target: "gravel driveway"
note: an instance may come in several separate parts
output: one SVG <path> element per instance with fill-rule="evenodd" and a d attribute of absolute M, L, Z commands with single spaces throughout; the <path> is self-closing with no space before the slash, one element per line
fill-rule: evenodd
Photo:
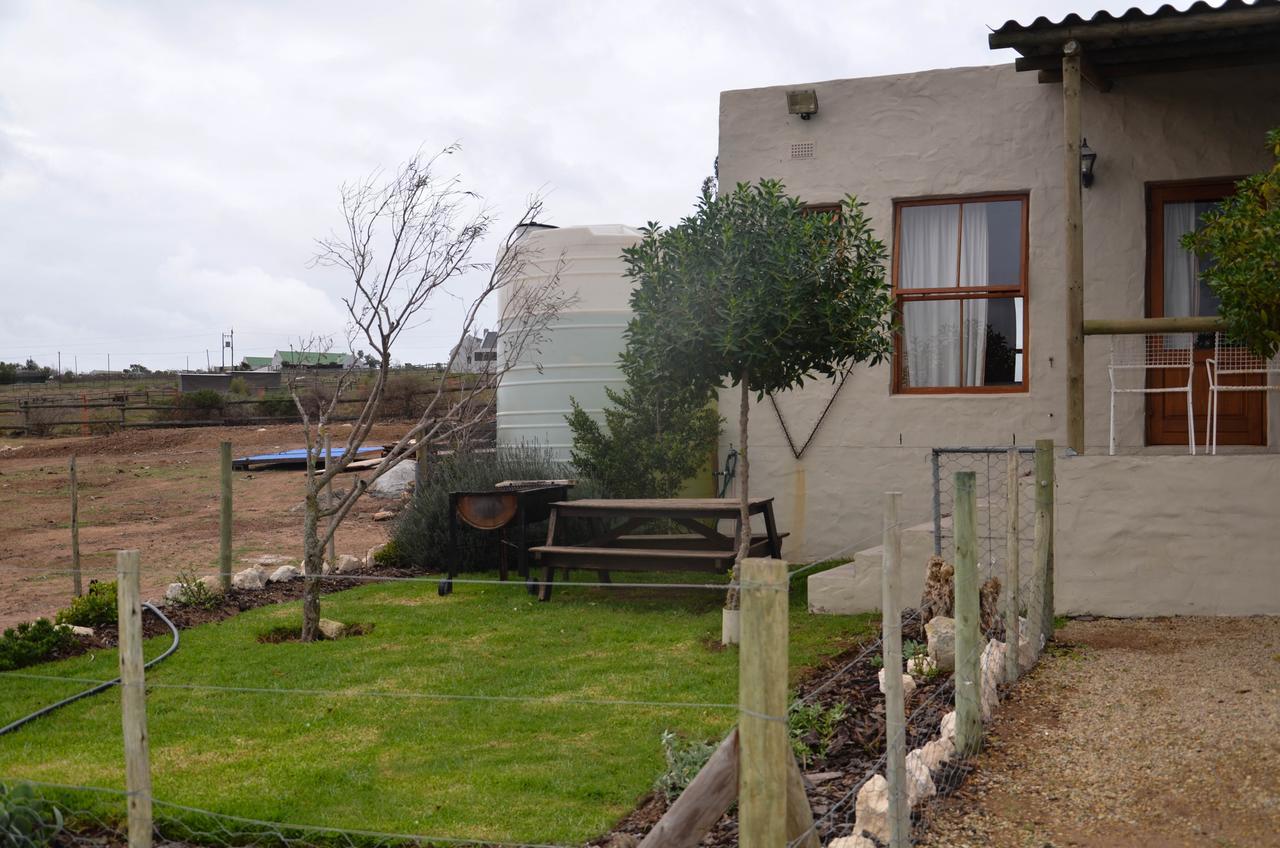
<path fill-rule="evenodd" d="M 927 831 L 916 836 L 925 846 L 1066 847 L 1280 846 L 1280 617 L 1072 621 L 1057 634 L 1058 645 L 1001 705 L 975 772 L 956 795 L 937 801 L 926 813 Z"/>

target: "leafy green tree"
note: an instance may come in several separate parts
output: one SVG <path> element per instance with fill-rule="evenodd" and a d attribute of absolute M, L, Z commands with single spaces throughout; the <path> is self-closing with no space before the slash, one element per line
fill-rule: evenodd
<path fill-rule="evenodd" d="M 17 381 L 17 372 L 19 367 L 17 363 L 0 362 L 0 384 L 11 384 Z"/>
<path fill-rule="evenodd" d="M 1267 133 L 1267 143 L 1277 160 L 1271 168 L 1238 182 L 1236 192 L 1203 218 L 1203 228 L 1183 237 L 1182 246 L 1214 260 L 1203 274 L 1210 287 L 1220 300 L 1219 313 L 1227 323 L 1230 335 L 1259 355 L 1269 358 L 1280 349 L 1280 127 Z"/>
<path fill-rule="evenodd" d="M 670 497 L 706 463 L 720 431 L 720 417 L 712 405 L 712 386 L 674 385 L 668 381 L 645 378 L 634 359 L 623 360 L 628 385 L 621 393 L 605 388 L 611 406 L 604 410 L 604 426 L 572 399 L 572 413 L 565 417 L 573 434 L 572 463 L 578 472 L 600 484 L 607 494 L 616 497 Z"/>
<path fill-rule="evenodd" d="M 891 290 L 885 272 L 886 247 L 875 236 L 862 204 L 849 195 L 834 212 L 812 214 L 775 179 L 740 185 L 718 196 L 713 179 L 705 181 L 695 212 L 670 229 L 647 225 L 641 241 L 624 252 L 629 276 L 637 281 L 631 300 L 634 316 L 627 330 L 628 354 L 652 378 L 690 386 L 731 384 L 740 387 L 739 419 L 741 527 L 737 559 L 745 557 L 750 547 L 748 426 L 750 398 L 797 387 L 819 375 L 833 379 L 852 362 L 879 363 L 891 350 Z"/>

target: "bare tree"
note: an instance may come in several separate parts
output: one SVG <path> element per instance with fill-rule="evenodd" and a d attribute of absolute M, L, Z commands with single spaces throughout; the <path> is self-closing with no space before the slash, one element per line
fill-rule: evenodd
<path fill-rule="evenodd" d="M 428 158 L 419 153 L 389 178 L 373 177 L 341 188 L 343 229 L 320 242 L 315 264 L 343 269 L 351 275 L 352 291 L 343 301 L 349 315 L 349 347 L 360 344 L 376 362 L 367 386 L 367 397 L 341 443 L 330 430 L 342 392 L 356 376 L 356 357 L 339 375 L 330 398 L 304 403 L 298 379 L 290 379 L 290 391 L 300 414 L 308 453 L 305 481 L 303 642 L 317 638 L 320 616 L 320 585 L 325 550 L 335 532 L 372 481 L 415 452 L 419 444 L 433 444 L 466 434 L 491 415 L 496 389 L 506 372 L 542 342 L 550 322 L 571 300 L 559 286 L 563 257 L 540 258 L 521 241 L 527 226 L 535 222 L 543 209 L 540 197 L 530 197 L 516 223 L 501 242 L 493 262 L 476 261 L 472 254 L 498 222 L 479 196 L 464 189 L 458 176 L 440 178 L 434 173 L 443 158 L 459 149 L 455 144 Z M 501 359 L 478 372 L 455 378 L 453 360 L 448 363 L 427 395 L 421 413 L 369 473 L 343 494 L 324 496 L 327 485 L 350 464 L 369 437 L 382 404 L 392 361 L 392 350 L 404 332 L 422 324 L 449 283 L 466 275 L 482 279 L 481 288 L 466 307 L 455 351 L 475 329 L 481 309 L 501 292 L 498 329 Z M 316 461 L 326 437 L 342 449 L 320 470 Z M 526 267 L 537 260 L 539 273 L 526 275 Z"/>

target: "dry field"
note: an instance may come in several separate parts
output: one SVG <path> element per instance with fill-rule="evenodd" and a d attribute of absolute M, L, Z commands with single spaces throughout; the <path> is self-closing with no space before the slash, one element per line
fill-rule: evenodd
<path fill-rule="evenodd" d="M 0 628 L 58 610 L 71 596 L 71 575 L 47 573 L 70 568 L 68 459 L 75 453 L 79 472 L 81 558 L 86 578 L 114 576 L 114 551 L 132 547 L 141 551 L 145 597 L 158 597 L 180 569 L 209 573 L 217 568 L 219 528 L 219 441 L 231 440 L 235 456 L 303 446 L 299 425 L 280 425 L 263 428 L 244 427 L 137 430 L 90 438 L 0 439 Z M 233 541 L 236 558 L 265 554 L 301 555 L 303 471 L 236 472 L 233 480 L 234 504 Z M 387 502 L 366 496 L 339 530 L 337 552 L 363 556 L 369 547 L 386 540 L 388 524 L 372 522 L 371 515 Z M 398 425 L 379 425 L 370 443 L 395 438 Z"/>

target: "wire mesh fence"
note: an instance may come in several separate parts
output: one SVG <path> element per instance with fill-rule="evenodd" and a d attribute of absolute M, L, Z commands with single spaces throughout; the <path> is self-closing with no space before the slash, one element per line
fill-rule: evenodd
<path fill-rule="evenodd" d="M 304 715 L 310 703 L 359 703 L 376 713 L 381 703 L 465 704 L 477 710 L 590 711 L 605 727 L 611 722 L 604 711 L 646 711 L 650 715 L 686 712 L 764 718 L 787 727 L 790 717 L 751 712 L 732 700 L 629 696 L 606 689 L 578 695 L 532 686 L 510 692 L 406 684 L 403 679 L 359 685 L 348 669 L 335 669 L 336 678 L 308 684 L 290 682 L 290 673 L 261 682 L 262 675 L 195 677 L 158 674 L 145 683 L 160 713 L 226 696 L 228 705 L 250 714 L 288 709 Z M 944 557 L 955 550 L 955 470 L 974 471 L 975 506 L 970 537 L 981 581 L 1007 575 L 1013 549 L 1022 565 L 1014 609 L 1031 616 L 1038 607 L 1028 593 L 1035 585 L 1037 546 L 1035 461 L 1031 449 L 1015 451 L 1012 477 L 1018 502 L 1015 509 L 1009 494 L 1006 448 L 935 451 L 935 542 Z M 961 683 L 950 671 L 920 662 L 930 610 L 909 605 L 902 617 L 902 635 L 910 646 L 903 654 L 913 681 L 906 696 L 902 745 L 908 753 L 907 778 L 916 831 L 928 826 L 928 798 L 953 792 L 971 769 L 968 759 L 954 754 L 955 704 L 960 689 L 977 685 L 984 693 L 997 685 L 990 669 L 1005 667 L 995 648 L 1007 638 L 1007 621 L 994 599 L 982 597 L 980 680 Z M 801 688 L 792 706 L 832 708 L 844 702 L 860 704 L 851 725 L 860 726 L 861 770 L 850 770 L 837 780 L 806 785 L 813 821 L 801 832 L 787 834 L 789 846 L 859 835 L 876 809 L 875 793 L 882 793 L 890 738 L 883 703 L 875 688 L 877 668 L 883 670 L 885 645 L 880 637 L 865 643 Z M 159 791 L 153 800 L 153 827 L 156 844 L 265 845 L 334 845 L 453 844 L 559 846 L 556 840 L 505 841 L 487 836 L 386 831 L 283 822 L 218 803 L 221 812 L 203 809 L 201 796 L 182 793 L 178 804 Z M 117 844 L 125 840 L 129 792 L 118 788 L 18 781 L 58 808 L 59 844 Z M 696 595 L 749 587 L 730 583 L 662 582 L 643 579 L 618 583 L 590 580 L 559 585 L 602 595 L 636 589 L 650 594 L 683 591 Z M 438 576 L 328 575 L 323 580 L 356 586 L 374 582 L 433 588 Z M 7 685 L 47 679 L 90 686 L 104 676 L 47 675 L 32 669 L 0 675 Z M 476 593 L 508 590 L 519 598 L 523 584 L 476 577 L 457 580 Z M 848 550 L 861 550 L 874 542 L 878 535 L 853 541 L 820 559 L 829 562 Z M 722 832 L 707 845 L 735 844 L 737 824 L 722 825 Z M 816 570 L 817 564 L 793 568 L 786 581 L 792 586 Z M 918 518 L 886 523 L 886 530 L 899 532 L 920 522 Z M 1039 624 L 1028 620 L 1018 629 L 1034 633 Z M 553 656 L 545 674 L 556 673 Z M 982 695 L 984 714 L 991 708 Z"/>
<path fill-rule="evenodd" d="M 970 446 L 933 448 L 932 455 L 934 554 L 950 561 L 954 558 L 955 474 L 962 471 L 974 472 L 976 501 L 976 541 L 980 579 L 984 582 L 994 577 L 1004 586 L 1008 583 L 1013 549 L 1009 541 L 1015 538 L 1021 614 L 1025 616 L 1034 603 L 1043 602 L 1042 588 L 1034 582 L 1037 501 L 1036 448 L 1032 446 Z"/>

